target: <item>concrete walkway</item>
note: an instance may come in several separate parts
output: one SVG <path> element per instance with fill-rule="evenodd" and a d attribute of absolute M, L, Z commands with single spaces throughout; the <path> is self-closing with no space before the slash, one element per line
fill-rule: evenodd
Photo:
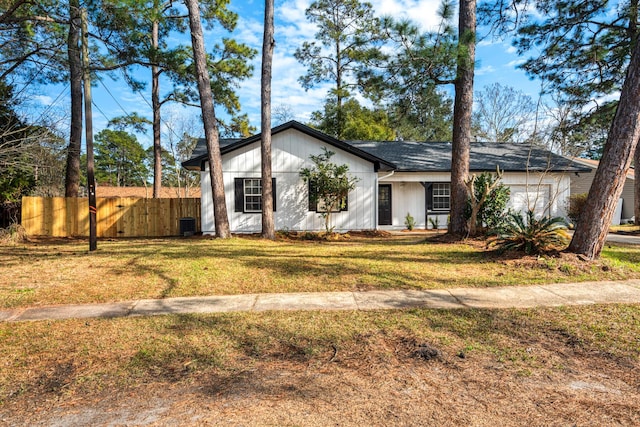
<path fill-rule="evenodd" d="M 255 312 L 278 310 L 366 310 L 416 308 L 451 309 L 480 308 L 485 309 L 521 308 L 608 303 L 640 303 L 640 279 L 610 282 L 590 282 L 519 287 L 465 288 L 420 291 L 416 290 L 403 290 L 352 292 L 294 293 L 286 294 L 258 294 L 223 296 L 169 298 L 157 300 L 143 300 L 113 303 L 34 307 L 0 311 L 0 321 L 9 322 L 51 320 L 78 318 L 109 318 L 194 313 Z"/>

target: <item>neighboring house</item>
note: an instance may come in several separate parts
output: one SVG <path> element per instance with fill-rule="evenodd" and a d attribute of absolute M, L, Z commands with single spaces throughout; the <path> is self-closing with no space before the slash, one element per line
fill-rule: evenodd
<path fill-rule="evenodd" d="M 622 200 L 621 206 L 616 212 L 612 221 L 614 225 L 630 220 L 634 215 L 634 202 L 635 198 L 634 187 L 635 177 L 634 170 L 632 167 L 628 172 L 620 199 Z M 577 163 L 592 169 L 592 173 L 582 174 L 584 173 L 578 173 L 571 176 L 571 195 L 575 195 L 584 193 L 588 193 L 592 184 L 596 170 L 600 161 L 580 158 L 573 158 L 572 160 Z"/>
<path fill-rule="evenodd" d="M 440 227 L 446 227 L 450 204 L 450 177 L 451 143 L 341 141 L 292 120 L 272 130 L 272 168 L 274 183 L 274 215 L 276 229 L 316 231 L 324 228 L 323 220 L 318 214 L 318 206 L 312 204 L 309 195 L 309 187 L 300 176 L 300 169 L 312 166 L 309 157 L 321 153 L 324 147 L 336 153 L 330 160 L 337 164 L 349 164 L 349 174 L 358 179 L 355 190 L 351 191 L 344 211 L 332 213 L 332 223 L 336 231 L 384 229 L 403 229 L 406 215 L 411 213 L 419 228 L 429 228 L 436 219 Z M 540 215 L 565 216 L 565 208 L 570 192 L 570 175 L 574 173 L 588 173 L 590 169 L 544 150 L 513 144 L 485 144 L 473 143 L 471 151 L 471 173 L 494 172 L 498 166 L 504 173 L 502 181 L 511 188 L 510 208 L 520 211 L 532 208 Z M 221 140 L 221 149 L 226 199 L 231 231 L 241 233 L 259 232 L 261 228 L 260 134 L 244 139 Z M 202 205 L 202 232 L 206 234 L 214 233 L 212 196 L 205 141 L 200 139 L 191 159 L 182 163 L 184 168 L 201 171 Z"/>

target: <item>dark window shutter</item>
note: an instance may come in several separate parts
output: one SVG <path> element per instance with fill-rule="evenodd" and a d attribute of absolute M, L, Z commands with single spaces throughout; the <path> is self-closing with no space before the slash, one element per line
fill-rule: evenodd
<path fill-rule="evenodd" d="M 276 194 L 277 196 L 276 183 L 276 178 L 272 178 L 272 197 L 273 211 L 276 211 L 276 203 L 277 199 Z"/>
<path fill-rule="evenodd" d="M 426 210 L 429 211 L 433 210 L 433 184 L 429 182 L 430 183 L 425 183 L 425 194 Z"/>
<path fill-rule="evenodd" d="M 234 209 L 235 212 L 244 212 L 244 178 L 234 178 L 234 200 L 235 204 Z"/>
<path fill-rule="evenodd" d="M 311 211 L 317 211 L 317 202 L 316 198 L 317 198 L 316 194 L 317 192 L 315 184 L 312 180 L 308 180 L 308 210 Z"/>

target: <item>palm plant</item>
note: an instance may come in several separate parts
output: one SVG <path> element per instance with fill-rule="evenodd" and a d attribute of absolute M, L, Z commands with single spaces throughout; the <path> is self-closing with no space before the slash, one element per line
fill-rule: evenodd
<path fill-rule="evenodd" d="M 488 242 L 488 246 L 495 246 L 501 252 L 509 250 L 522 251 L 529 255 L 532 254 L 538 254 L 563 249 L 568 244 L 570 237 L 567 231 L 567 224 L 564 218 L 560 217 L 543 217 L 536 220 L 534 212 L 530 210 L 527 213 L 527 220 L 526 223 L 521 213 L 509 213 L 506 220 L 502 226 L 492 232 L 493 236 Z"/>

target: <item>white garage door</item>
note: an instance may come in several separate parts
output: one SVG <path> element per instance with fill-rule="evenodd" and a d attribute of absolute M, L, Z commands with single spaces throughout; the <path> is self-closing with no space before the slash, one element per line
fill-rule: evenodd
<path fill-rule="evenodd" d="M 508 207 L 517 212 L 522 212 L 523 218 L 527 218 L 526 214 L 528 210 L 533 209 L 537 218 L 549 214 L 549 185 L 539 185 L 512 185 L 510 188 L 510 199 Z"/>

